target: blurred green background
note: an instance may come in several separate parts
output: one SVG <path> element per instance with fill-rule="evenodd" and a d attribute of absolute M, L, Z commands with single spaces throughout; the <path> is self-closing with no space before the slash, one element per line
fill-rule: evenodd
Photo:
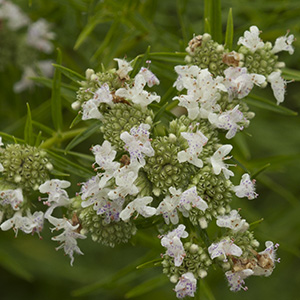
<path fill-rule="evenodd" d="M 233 293 L 229 291 L 224 274 L 218 269 L 210 271 L 200 287 L 199 299 L 299 299 L 300 269 L 300 125 L 299 116 L 279 113 L 254 106 L 249 106 L 257 115 L 245 133 L 241 133 L 233 140 L 235 157 L 253 172 L 269 166 L 257 176 L 257 190 L 259 197 L 255 200 L 235 199 L 232 206 L 242 208 L 242 214 L 250 223 L 261 219 L 265 219 L 255 228 L 257 239 L 263 244 L 267 239 L 281 244 L 277 255 L 282 259 L 270 278 L 254 277 L 247 279 L 248 292 Z M 44 228 L 42 240 L 20 233 L 15 240 L 13 231 L 0 233 L 0 300 L 30 299 L 125 299 L 137 292 L 135 299 L 176 299 L 172 284 L 161 275 L 161 267 L 138 270 L 134 267 L 146 261 L 157 258 L 156 254 L 163 251 L 158 242 L 146 234 L 138 234 L 131 243 L 111 249 L 87 240 L 78 242 L 85 256 L 76 256 L 74 266 L 69 266 L 69 259 L 54 249 L 57 245 L 52 241 L 48 228 Z M 147 47 L 151 44 L 151 52 L 182 52 L 193 35 L 203 33 L 204 1 L 188 0 L 151 0 L 94 1 L 86 0 L 42 0 L 22 1 L 16 1 L 33 20 L 43 17 L 53 24 L 52 29 L 56 34 L 55 46 L 61 48 L 64 65 L 82 74 L 88 67 L 98 69 L 102 63 L 107 67 L 114 66 L 112 59 L 116 57 L 133 59 L 136 55 L 147 52 Z M 228 9 L 233 8 L 235 42 L 244 31 L 254 24 L 262 30 L 261 38 L 274 42 L 277 37 L 285 34 L 288 29 L 296 36 L 294 55 L 282 54 L 280 59 L 286 62 L 288 68 L 300 70 L 300 1 L 290 0 L 283 1 L 275 0 L 222 0 L 223 28 L 225 32 Z M 13 83 L 20 79 L 21 71 L 12 66 L 0 75 L 0 131 L 22 138 L 26 116 L 26 102 L 30 103 L 33 120 L 52 126 L 49 112 L 51 92 L 49 88 L 41 85 L 30 91 L 17 95 L 12 92 Z M 177 77 L 173 71 L 174 63 L 153 60 L 151 68 L 161 80 L 161 85 L 156 89 L 160 93 L 165 92 Z M 300 104 L 299 81 L 288 85 L 286 99 L 282 105 L 299 113 Z M 63 94 L 64 125 L 67 129 L 76 114 L 71 111 L 70 105 L 76 92 Z M 84 143 L 77 146 L 76 151 L 87 153 L 91 144 L 100 142 L 96 133 Z M 274 100 L 270 88 L 255 92 Z M 132 290 L 144 281 L 150 281 L 138 290 Z M 238 168 L 237 183 L 243 170 Z M 71 84 L 67 78 L 62 78 L 66 84 Z M 143 295 L 138 296 L 138 291 L 144 291 Z M 75 186 L 70 194 L 76 191 Z"/>

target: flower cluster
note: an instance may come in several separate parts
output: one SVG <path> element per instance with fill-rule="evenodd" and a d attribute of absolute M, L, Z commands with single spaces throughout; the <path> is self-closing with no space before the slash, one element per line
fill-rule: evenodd
<path fill-rule="evenodd" d="M 23 72 L 21 80 L 14 84 L 14 92 L 19 93 L 31 88 L 34 86 L 34 82 L 29 77 L 37 77 L 40 75 L 44 77 L 51 77 L 53 73 L 52 61 L 49 59 L 45 59 L 41 60 L 40 57 L 51 54 L 54 49 L 53 41 L 55 37 L 55 33 L 51 31 L 51 25 L 45 19 L 41 18 L 33 22 L 30 19 L 17 5 L 7 0 L 0 0 L 0 14 L 1 28 L 0 33 L 1 41 L 3 42 L 1 48 L 0 71 L 4 71 L 10 62 L 12 63 Z"/>
<path fill-rule="evenodd" d="M 82 120 L 97 120 L 101 122 L 102 142 L 90 148 L 95 160 L 92 166 L 95 172 L 94 176 L 79 184 L 82 189 L 71 199 L 65 189 L 71 185 L 68 181 L 48 178 L 48 172 L 52 167 L 44 152 L 36 148 L 19 145 L 8 145 L 0 150 L 1 191 L 0 196 L 2 230 L 13 229 L 16 233 L 20 230 L 26 233 L 41 232 L 45 219 L 54 226 L 51 230 L 64 230 L 52 239 L 60 242 L 58 249 L 63 248 L 73 264 L 74 253 L 83 254 L 77 244 L 77 239 L 83 239 L 90 235 L 93 240 L 112 247 L 129 241 L 143 223 L 156 228 L 161 239 L 161 245 L 167 250 L 162 255 L 163 271 L 175 285 L 176 297 L 194 296 L 198 281 L 206 277 L 212 264 L 220 266 L 224 272 L 232 291 L 247 289 L 243 280 L 250 276 L 270 276 L 275 266 L 277 244 L 267 241 L 265 250 L 258 252 L 259 244 L 245 219 L 231 205 L 232 197 L 255 199 L 258 195 L 255 190 L 255 180 L 247 173 L 243 174 L 239 184 L 235 186 L 231 179 L 236 174 L 231 154 L 233 147 L 228 141 L 247 126 L 254 115 L 243 101 L 255 86 L 263 87 L 270 83 L 278 103 L 283 101 L 285 81 L 280 77 L 279 63 L 268 63 L 270 59 L 277 61 L 276 52 L 287 51 L 292 54 L 292 36 L 279 37 L 273 46 L 260 40 L 258 27 L 253 26 L 238 41 L 239 49 L 235 52 L 230 52 L 210 39 L 210 35 L 197 36 L 190 41 L 188 48 L 187 65 L 175 66 L 177 78 L 173 86 L 179 93 L 172 99 L 186 109 L 187 115 L 172 119 L 167 125 L 154 122 L 155 108 L 162 98 L 152 91 L 161 81 L 147 68 L 136 69 L 133 61 L 115 59 L 119 67 L 98 72 L 91 69 L 86 70 L 86 80 L 82 80 L 71 108 L 79 111 Z M 46 207 L 45 211 L 30 212 L 31 190 L 37 190 L 48 197 L 38 197 Z M 215 223 L 220 228 L 212 240 L 205 228 Z M 59 206 L 67 213 L 59 218 L 53 214 Z M 40 47 L 44 46 L 50 51 L 41 39 Z M 38 166 L 40 177 L 34 173 Z M 158 126 L 164 127 L 160 133 Z"/>

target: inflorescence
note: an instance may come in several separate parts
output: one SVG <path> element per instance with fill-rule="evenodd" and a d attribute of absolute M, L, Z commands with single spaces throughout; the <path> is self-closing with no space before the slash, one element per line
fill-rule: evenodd
<path fill-rule="evenodd" d="M 278 38 L 274 46 L 261 40 L 257 26 L 253 26 L 238 41 L 238 50 L 229 52 L 224 46 L 213 41 L 209 34 L 194 37 L 187 48 L 186 64 L 174 67 L 178 77 L 174 84 L 179 94 L 172 99 L 187 110 L 187 116 L 176 117 L 165 127 L 164 134 L 159 134 L 154 130 L 158 124 L 154 122 L 153 102 L 160 102 L 160 96 L 147 90 L 160 83 L 157 77 L 147 68 L 142 68 L 133 76 L 133 63 L 117 58 L 118 68 L 100 72 L 88 69 L 85 80 L 81 82 L 73 108 L 79 111 L 83 120 L 100 119 L 104 143 L 90 147 L 96 161 L 93 165 L 95 176 L 80 184 L 81 189 L 75 197 L 70 198 L 65 189 L 71 185 L 68 181 L 47 178 L 47 171 L 52 167 L 42 151 L 25 145 L 7 145 L 5 149 L 1 147 L 0 163 L 2 189 L 0 193 L 1 217 L 5 219 L 0 226 L 3 231 L 13 228 L 16 233 L 20 230 L 26 233 L 40 232 L 45 218 L 54 226 L 53 230 L 65 230 L 52 239 L 61 242 L 60 247 L 74 260 L 74 252 L 82 254 L 75 239 L 84 239 L 89 234 L 94 241 L 113 247 L 117 244 L 128 242 L 138 229 L 138 223 L 147 217 L 160 234 L 161 244 L 167 251 L 162 255 L 163 271 L 175 285 L 176 297 L 194 296 L 198 281 L 207 276 L 212 264 L 218 265 L 224 272 L 232 291 L 246 290 L 245 279 L 250 276 L 270 276 L 275 266 L 277 244 L 267 240 L 265 250 L 259 250 L 260 246 L 247 222 L 237 210 L 231 208 L 231 201 L 234 196 L 254 200 L 258 195 L 255 191 L 255 180 L 247 173 L 242 176 L 239 186 L 231 183 L 234 167 L 231 158 L 232 144 L 221 144 L 219 137 L 225 133 L 225 138 L 229 140 L 249 125 L 254 115 L 243 101 L 255 86 L 266 87 L 269 82 L 278 104 L 283 101 L 286 83 L 281 76 L 282 63 L 278 61 L 277 53 L 282 50 L 293 54 L 292 35 Z M 32 215 L 28 205 L 24 205 L 23 192 L 31 188 L 47 195 L 43 200 L 48 207 L 47 212 L 36 212 Z M 212 222 L 221 228 L 219 236 L 212 241 L 205 230 Z M 57 218 L 52 215 L 56 207 L 67 207 L 67 217 Z"/>

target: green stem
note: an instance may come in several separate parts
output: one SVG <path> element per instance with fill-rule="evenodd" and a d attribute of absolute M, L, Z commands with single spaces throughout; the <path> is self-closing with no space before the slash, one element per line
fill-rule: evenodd
<path fill-rule="evenodd" d="M 48 149 L 53 145 L 57 143 L 59 143 L 74 137 L 75 136 L 81 133 L 88 128 L 84 127 L 83 128 L 72 130 L 66 132 L 60 133 L 61 132 L 56 132 L 54 136 L 46 140 L 41 146 L 41 148 Z"/>

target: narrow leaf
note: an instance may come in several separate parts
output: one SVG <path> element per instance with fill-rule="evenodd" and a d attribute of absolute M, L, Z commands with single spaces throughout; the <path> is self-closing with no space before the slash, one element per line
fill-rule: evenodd
<path fill-rule="evenodd" d="M 260 168 L 256 171 L 251 174 L 251 177 L 255 178 L 256 177 L 261 173 L 271 166 L 271 165 L 272 164 L 268 163 L 266 164 Z"/>
<path fill-rule="evenodd" d="M 125 294 L 125 298 L 127 298 L 127 299 L 143 295 L 166 284 L 169 280 L 168 279 L 164 274 L 162 274 L 158 276 L 150 279 L 135 287 L 127 293 Z"/>
<path fill-rule="evenodd" d="M 204 32 L 207 33 L 211 34 L 211 29 L 209 21 L 210 17 L 210 15 L 211 3 L 210 5 L 211 0 L 204 0 Z"/>
<path fill-rule="evenodd" d="M 32 119 L 30 107 L 28 103 L 26 103 L 27 107 L 27 116 L 24 131 L 24 138 L 25 142 L 29 145 L 33 145 L 33 132 Z"/>
<path fill-rule="evenodd" d="M 59 69 L 55 69 L 54 76 L 52 84 L 51 108 L 52 114 L 52 118 L 53 124 L 56 130 L 60 131 L 62 127 L 62 117 L 61 96 L 60 90 L 61 84 L 61 72 Z M 60 49 L 57 49 L 58 53 L 57 60 L 58 64 L 60 65 L 62 61 L 62 55 Z"/>
<path fill-rule="evenodd" d="M 293 116 L 297 116 L 299 114 L 298 113 L 285 107 L 278 105 L 271 101 L 265 98 L 255 95 L 251 94 L 244 100 L 247 104 L 251 105 L 264 109 L 275 112 L 285 115 Z"/>
<path fill-rule="evenodd" d="M 51 161 L 55 167 L 59 170 L 60 169 L 64 171 L 69 174 L 69 173 L 85 178 L 89 178 L 94 175 L 95 175 L 94 172 L 79 165 L 51 151 L 47 150 L 46 150 L 48 154 L 51 159 Z"/>
<path fill-rule="evenodd" d="M 262 217 L 261 219 L 253 222 L 249 224 L 249 226 L 251 229 L 252 230 L 258 226 L 258 225 L 264 221 L 264 220 Z"/>
<path fill-rule="evenodd" d="M 207 282 L 203 279 L 201 279 L 200 282 L 200 290 L 203 291 L 203 292 L 208 300 L 216 300 L 216 298 L 214 296 L 212 291 Z"/>
<path fill-rule="evenodd" d="M 78 135 L 72 140 L 70 142 L 67 146 L 65 150 L 66 151 L 68 151 L 72 149 L 77 145 L 89 138 L 90 136 L 98 131 L 100 131 L 100 122 L 96 122 L 93 124 L 88 128 L 84 131 Z"/>
<path fill-rule="evenodd" d="M 225 38 L 225 48 L 229 49 L 230 51 L 232 50 L 233 38 L 234 32 L 233 19 L 232 12 L 232 8 L 230 8 L 229 11 L 227 21 L 226 33 Z"/>
<path fill-rule="evenodd" d="M 222 23 L 221 4 L 221 0 L 211 0 L 210 2 L 211 6 L 210 13 L 210 24 L 212 39 L 217 42 L 220 43 L 222 43 Z"/>
<path fill-rule="evenodd" d="M 17 138 L 11 135 L 4 132 L 0 132 L 0 136 L 6 140 L 11 141 L 9 142 L 14 142 L 15 144 L 15 142 L 23 144 L 25 143 L 25 141 L 19 138 Z"/>
<path fill-rule="evenodd" d="M 157 263 L 159 263 L 163 260 L 160 258 L 159 259 L 155 259 L 142 264 L 137 266 L 136 269 L 142 269 L 152 267 L 157 266 Z"/>
<path fill-rule="evenodd" d="M 78 81 L 86 80 L 85 77 L 78 73 L 61 65 L 56 64 L 52 64 L 55 68 L 60 70 L 65 76 L 73 81 L 73 82 L 78 83 Z"/>
<path fill-rule="evenodd" d="M 291 80 L 300 81 L 300 71 L 291 69 L 284 68 L 283 70 L 282 68 L 282 74 L 284 78 L 284 79 L 289 80 Z"/>
<path fill-rule="evenodd" d="M 79 112 L 73 120 L 69 128 L 71 129 L 72 128 L 82 120 L 82 116 Z"/>
<path fill-rule="evenodd" d="M 39 147 L 41 143 L 42 137 L 42 133 L 40 130 L 36 138 L 36 140 L 34 145 L 35 147 Z"/>

